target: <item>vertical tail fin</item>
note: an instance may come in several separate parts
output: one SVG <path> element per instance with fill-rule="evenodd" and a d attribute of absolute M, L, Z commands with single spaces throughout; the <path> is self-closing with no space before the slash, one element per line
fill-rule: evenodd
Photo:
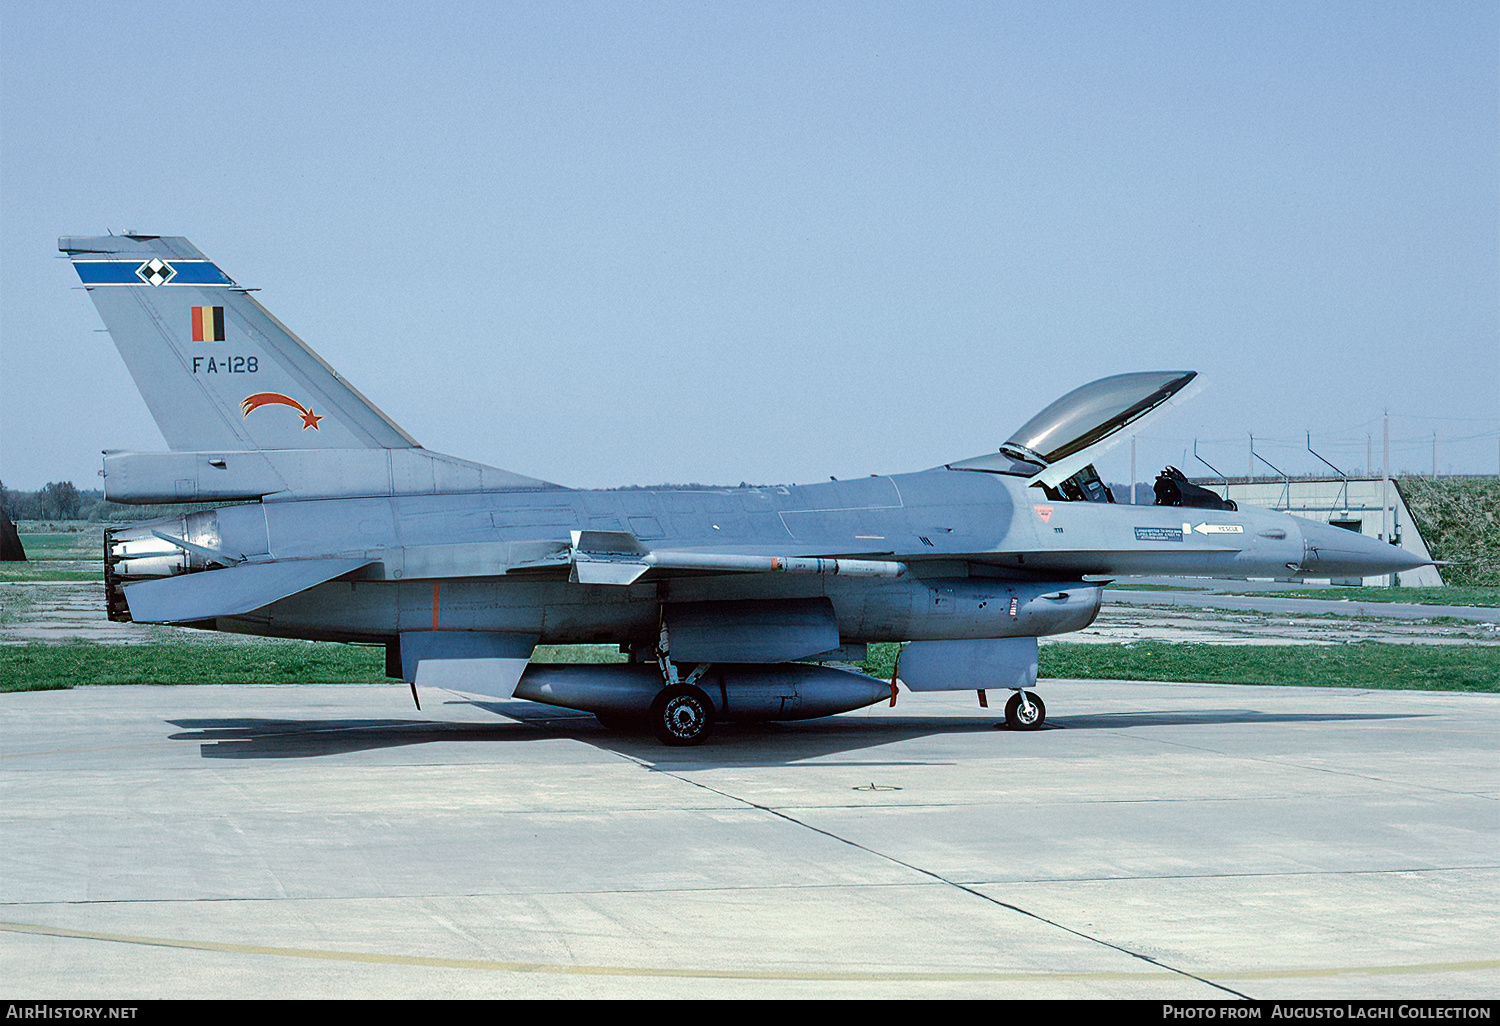
<path fill-rule="evenodd" d="M 177 451 L 284 449 L 396 449 L 417 447 L 417 443 L 183 237 L 129 236 L 61 237 L 58 248 L 70 258 L 170 448 Z"/>

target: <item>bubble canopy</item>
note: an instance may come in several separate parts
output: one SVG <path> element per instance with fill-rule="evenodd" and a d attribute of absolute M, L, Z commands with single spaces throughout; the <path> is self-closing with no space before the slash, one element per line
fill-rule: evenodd
<path fill-rule="evenodd" d="M 1000 452 L 1014 459 L 1049 466 L 1091 446 L 1162 405 L 1198 375 L 1193 371 L 1155 371 L 1129 373 L 1103 378 L 1077 388 L 1053 402 L 1028 421 L 1000 446 Z"/>

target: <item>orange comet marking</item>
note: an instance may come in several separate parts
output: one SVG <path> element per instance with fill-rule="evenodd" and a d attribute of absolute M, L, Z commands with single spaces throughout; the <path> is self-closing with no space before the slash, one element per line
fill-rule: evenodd
<path fill-rule="evenodd" d="M 302 414 L 303 430 L 310 428 L 320 430 L 318 422 L 322 419 L 322 415 L 317 415 L 309 408 L 304 407 L 297 401 L 283 394 L 271 392 L 263 392 L 247 396 L 241 403 L 243 415 L 248 417 L 251 412 L 261 407 L 275 404 L 291 406 Z"/>
<path fill-rule="evenodd" d="M 437 630 L 439 626 L 439 583 L 435 581 L 432 589 L 433 593 L 432 598 L 432 629 Z"/>

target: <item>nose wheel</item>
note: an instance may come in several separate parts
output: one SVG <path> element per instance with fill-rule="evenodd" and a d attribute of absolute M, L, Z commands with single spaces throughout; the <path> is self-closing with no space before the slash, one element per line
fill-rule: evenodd
<path fill-rule="evenodd" d="M 1020 689 L 1007 702 L 1005 710 L 1005 719 L 1007 727 L 1014 730 L 1038 730 L 1044 722 L 1046 714 L 1045 706 L 1040 697 Z"/>

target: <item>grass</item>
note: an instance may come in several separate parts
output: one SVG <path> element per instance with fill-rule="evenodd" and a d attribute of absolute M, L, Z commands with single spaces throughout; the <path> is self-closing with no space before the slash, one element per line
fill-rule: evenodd
<path fill-rule="evenodd" d="M 1374 688 L 1378 689 L 1500 692 L 1500 646 L 1424 646 L 1366 642 L 1333 646 L 1250 646 L 1140 642 L 1116 645 L 1053 643 L 1041 647 L 1039 670 L 1042 678 L 1105 679 Z M 228 643 L 176 641 L 157 645 L 35 644 L 0 648 L 0 692 L 61 689 L 90 684 L 269 684 L 386 682 L 383 650 L 378 646 L 256 640 Z M 615 662 L 623 659 L 613 646 L 547 646 L 537 652 L 538 662 Z M 864 672 L 889 680 L 899 644 L 871 645 Z"/>
<path fill-rule="evenodd" d="M 1184 592 L 1202 592 L 1210 590 L 1210 586 L 1187 586 L 1135 583 L 1128 581 L 1113 581 L 1107 586 L 1126 591 Z"/>
<path fill-rule="evenodd" d="M 0 563 L 0 583 L 49 582 L 83 582 L 103 580 L 103 563 L 101 529 L 96 525 L 83 525 L 79 530 L 24 532 L 19 535 L 28 559 L 21 561 Z M 92 562 L 98 569 L 90 569 L 77 566 L 78 562 Z"/>
<path fill-rule="evenodd" d="M 78 642 L 63 644 L 34 644 L 0 647 L 0 692 L 67 689 L 76 685 L 163 684 L 270 684 L 386 682 L 383 646 L 257 639 L 227 639 L 221 634 L 197 639 L 154 644 L 121 645 Z M 604 663 L 625 661 L 615 645 L 540 646 L 532 658 L 539 663 Z"/>
<path fill-rule="evenodd" d="M 556 646 L 548 645 L 538 646 L 533 653 L 531 662 L 546 664 L 607 663 L 623 663 L 628 661 L 628 657 L 620 651 L 617 645 L 601 645 L 564 645 Z"/>
<path fill-rule="evenodd" d="M 0 584 L 0 624 L 11 622 L 20 618 L 24 612 L 32 603 L 34 595 L 30 589 Z"/>
<path fill-rule="evenodd" d="M 78 530 L 34 532 L 19 532 L 21 543 L 29 561 L 38 560 L 103 560 L 102 525 L 82 524 Z"/>
<path fill-rule="evenodd" d="M 1431 588 L 1338 587 L 1265 591 L 1222 591 L 1218 594 L 1282 598 L 1300 598 L 1333 601 L 1376 602 L 1486 607 L 1500 606 L 1500 587 L 1455 585 Z"/>
<path fill-rule="evenodd" d="M 0 648 L 0 692 L 67 689 L 80 684 L 257 684 L 385 682 L 383 647 L 306 642 L 297 643 L 257 640 L 230 644 L 195 643 L 178 641 L 161 644 L 110 645 L 81 642 L 65 644 L 32 644 Z"/>
<path fill-rule="evenodd" d="M 1500 646 L 1413 645 L 1366 642 L 1328 646 L 1312 645 L 1248 646 L 1138 642 L 1118 645 L 1055 643 L 1041 647 L 1039 676 L 1054 678 L 1110 679 L 1369 688 L 1387 690 L 1432 690 L 1500 693 Z"/>
<path fill-rule="evenodd" d="M 0 583 L 53 582 L 62 581 L 71 582 L 103 582 L 102 570 L 70 569 L 60 569 L 32 563 L 28 561 L 23 563 L 0 563 Z"/>
<path fill-rule="evenodd" d="M 1039 653 L 1039 678 L 1095 679 L 1373 688 L 1385 690 L 1432 690 L 1500 693 L 1500 646 L 1414 645 L 1362 642 L 1335 646 L 1179 644 L 1159 642 L 1104 644 L 1056 642 L 1042 646 Z M 889 679 L 900 645 L 871 645 L 864 672 Z"/>
<path fill-rule="evenodd" d="M 1446 583 L 1459 585 L 1500 585 L 1500 478 L 1438 478 L 1403 477 L 1398 480 L 1398 486 L 1434 559 L 1452 561 L 1439 569 Z"/>

